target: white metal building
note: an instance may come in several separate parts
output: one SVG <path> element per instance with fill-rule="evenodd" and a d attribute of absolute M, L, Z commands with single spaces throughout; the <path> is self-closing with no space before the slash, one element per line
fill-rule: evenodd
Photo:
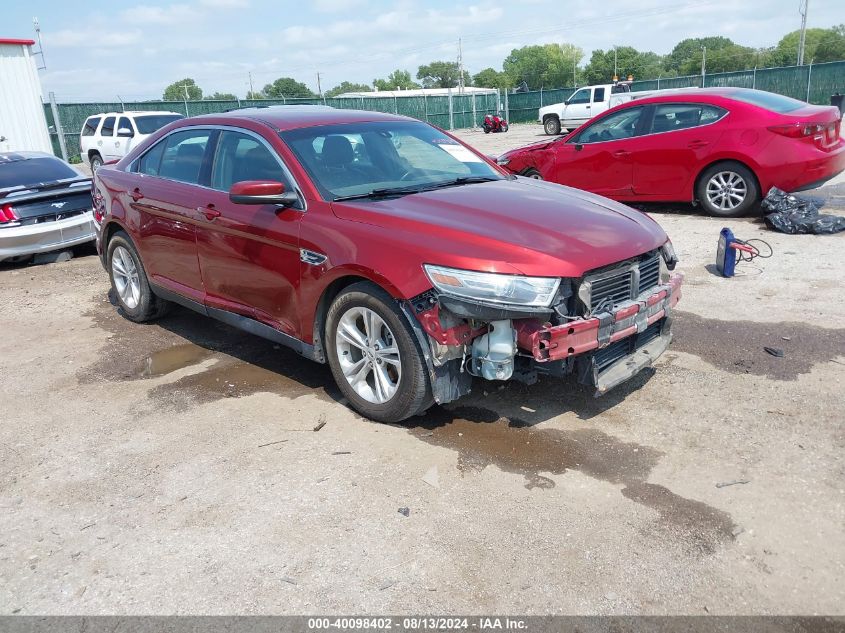
<path fill-rule="evenodd" d="M 42 151 L 52 154 L 52 147 L 47 128 L 39 76 L 31 48 L 35 41 L 29 40 L 0 38 L 0 151 Z"/>
<path fill-rule="evenodd" d="M 338 98 L 380 98 L 432 96 L 446 96 L 451 92 L 452 96 L 467 95 L 497 94 L 498 90 L 494 89 L 468 86 L 461 89 L 457 88 L 448 89 L 442 88 L 411 89 L 405 90 L 378 90 L 370 92 L 350 92 L 337 95 Z"/>

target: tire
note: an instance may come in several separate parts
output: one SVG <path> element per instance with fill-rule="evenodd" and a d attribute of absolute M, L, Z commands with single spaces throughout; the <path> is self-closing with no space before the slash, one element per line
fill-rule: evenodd
<path fill-rule="evenodd" d="M 713 164 L 701 173 L 696 184 L 695 197 L 708 214 L 718 217 L 739 217 L 745 215 L 760 199 L 759 187 L 755 176 L 752 171 L 740 163 L 732 161 Z"/>
<path fill-rule="evenodd" d="M 543 126 L 544 124 L 544 129 L 547 135 L 556 135 L 560 134 L 561 130 L 561 126 L 560 121 L 556 116 L 549 116 L 544 119 Z"/>
<path fill-rule="evenodd" d="M 506 123 L 502 123 L 501 126 L 501 132 L 507 132 L 509 129 L 509 125 Z"/>
<path fill-rule="evenodd" d="M 488 126 L 483 126 L 483 129 L 485 134 L 489 134 L 491 132 L 491 128 Z"/>
<path fill-rule="evenodd" d="M 326 319 L 326 347 L 329 365 L 336 383 L 353 408 L 366 417 L 379 422 L 396 423 L 423 411 L 433 402 L 426 368 L 413 331 L 392 297 L 370 281 L 352 284 L 338 295 L 329 309 Z M 374 327 L 378 332 L 378 341 L 372 342 L 367 335 Z"/>
<path fill-rule="evenodd" d="M 543 179 L 539 171 L 533 168 L 530 168 L 523 171 L 522 175 L 526 177 L 539 180 L 543 180 Z"/>
<path fill-rule="evenodd" d="M 126 318 L 135 322 L 145 322 L 159 318 L 168 312 L 171 306 L 169 302 L 155 295 L 150 287 L 146 273 L 136 249 L 126 233 L 118 230 L 109 241 L 107 247 L 107 256 L 108 270 L 113 291 L 119 307 Z"/>
<path fill-rule="evenodd" d="M 103 164 L 103 160 L 99 153 L 95 153 L 91 155 L 90 160 L 90 164 L 92 172 L 98 170 Z"/>

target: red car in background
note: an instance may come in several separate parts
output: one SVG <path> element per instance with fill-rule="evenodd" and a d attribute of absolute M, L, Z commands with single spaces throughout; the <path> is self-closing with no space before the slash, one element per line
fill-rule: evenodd
<path fill-rule="evenodd" d="M 378 421 L 398 421 L 468 393 L 472 379 L 536 381 L 539 374 L 560 377 L 573 372 L 603 393 L 652 363 L 671 341 L 671 309 L 679 300 L 681 276 L 673 273 L 675 254 L 664 231 L 647 215 L 592 194 L 509 175 L 479 153 L 437 128 L 406 117 L 312 106 L 279 106 L 182 119 L 156 132 L 115 165 L 104 165 L 94 175 L 94 208 L 98 247 L 120 310 L 128 319 L 141 322 L 163 316 L 172 301 L 287 346 L 310 359 L 328 364 L 341 391 L 355 409 Z"/>
<path fill-rule="evenodd" d="M 596 117 L 565 137 L 512 150 L 500 156 L 497 162 L 513 173 L 576 187 L 616 200 L 634 202 L 697 202 L 711 215 L 726 217 L 740 216 L 749 211 L 772 186 L 791 192 L 816 186 L 845 170 L 845 142 L 841 137 L 840 111 L 834 107 L 813 105 L 769 92 L 740 88 L 716 88 L 667 92 L 627 102 Z"/>

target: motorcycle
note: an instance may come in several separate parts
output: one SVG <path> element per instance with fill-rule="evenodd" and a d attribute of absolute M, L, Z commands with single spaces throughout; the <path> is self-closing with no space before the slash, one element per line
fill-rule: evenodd
<path fill-rule="evenodd" d="M 502 132 L 507 132 L 509 128 L 507 121 L 503 118 L 495 114 L 487 114 L 484 118 L 482 125 L 485 134 L 493 132 L 493 133 Z"/>

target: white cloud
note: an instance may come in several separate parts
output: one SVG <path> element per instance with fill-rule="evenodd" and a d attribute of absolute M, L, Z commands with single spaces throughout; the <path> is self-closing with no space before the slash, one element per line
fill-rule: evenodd
<path fill-rule="evenodd" d="M 250 3 L 249 0 L 199 0 L 200 5 L 212 8 L 227 9 L 240 9 L 249 7 Z"/>
<path fill-rule="evenodd" d="M 195 8 L 185 4 L 175 4 L 166 7 L 162 7 L 146 5 L 138 5 L 125 10 L 121 14 L 121 18 L 125 21 L 131 24 L 148 24 L 167 25 L 184 23 L 191 20 L 195 20 L 199 15 Z"/>
<path fill-rule="evenodd" d="M 49 52 L 49 47 L 61 48 L 66 47 L 93 47 L 110 49 L 133 46 L 142 41 L 143 35 L 141 31 L 137 29 L 112 32 L 97 28 L 89 29 L 65 29 L 58 31 L 44 34 L 45 49 Z"/>

